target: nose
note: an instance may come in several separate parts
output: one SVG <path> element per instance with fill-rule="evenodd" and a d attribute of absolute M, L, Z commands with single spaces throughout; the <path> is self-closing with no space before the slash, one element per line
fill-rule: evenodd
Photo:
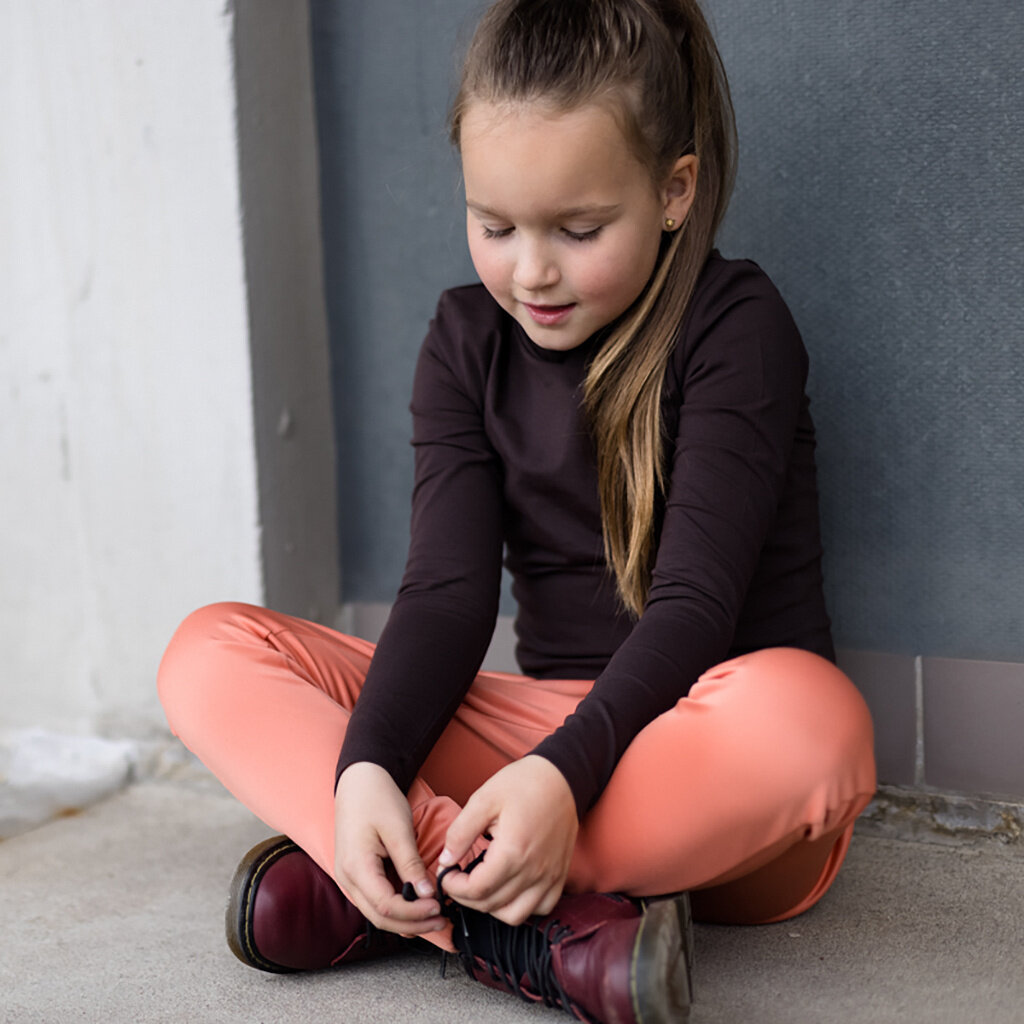
<path fill-rule="evenodd" d="M 560 280 L 560 273 L 557 263 L 544 242 L 524 239 L 518 249 L 512 281 L 525 292 L 537 292 L 553 286 Z"/>

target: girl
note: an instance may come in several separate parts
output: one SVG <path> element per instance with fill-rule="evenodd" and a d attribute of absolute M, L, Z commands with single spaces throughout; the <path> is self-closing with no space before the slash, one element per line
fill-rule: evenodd
<path fill-rule="evenodd" d="M 463 161 L 470 252 L 482 283 L 443 294 L 419 358 L 412 402 L 416 470 L 409 563 L 379 646 L 252 606 L 220 605 L 199 610 L 179 628 L 161 666 L 160 691 L 172 727 L 237 796 L 283 836 L 265 842 L 243 859 L 232 885 L 227 937 L 238 957 L 263 970 L 311 969 L 387 953 L 417 934 L 458 952 L 472 977 L 593 1021 L 670 1021 L 684 1017 L 690 999 L 689 893 L 697 920 L 738 923 L 779 921 L 812 907 L 836 878 L 857 815 L 875 790 L 871 726 L 863 700 L 836 667 L 822 595 L 813 431 L 804 390 L 807 357 L 785 305 L 758 266 L 725 260 L 711 248 L 728 197 L 734 161 L 732 111 L 719 55 L 694 0 L 498 0 L 476 30 L 451 115 L 451 134 Z M 520 676 L 478 672 L 496 620 L 502 552 L 515 580 Z"/>

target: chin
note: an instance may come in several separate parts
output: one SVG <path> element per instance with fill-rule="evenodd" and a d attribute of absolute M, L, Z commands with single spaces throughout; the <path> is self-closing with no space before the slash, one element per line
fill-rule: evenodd
<path fill-rule="evenodd" d="M 589 335 L 580 338 L 577 334 L 560 334 L 554 331 L 546 332 L 540 332 L 525 325 L 520 322 L 531 341 L 540 348 L 551 351 L 569 351 L 578 347 L 584 343 Z"/>
<path fill-rule="evenodd" d="M 590 336 L 591 332 L 584 333 L 580 328 L 567 325 L 563 327 L 545 327 L 537 324 L 527 315 L 514 317 L 531 341 L 540 348 L 552 351 L 569 351 L 582 345 Z"/>

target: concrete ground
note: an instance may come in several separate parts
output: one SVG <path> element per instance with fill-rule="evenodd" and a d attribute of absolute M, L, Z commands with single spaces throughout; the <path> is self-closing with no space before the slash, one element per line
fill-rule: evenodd
<path fill-rule="evenodd" d="M 273 976 L 246 968 L 230 955 L 223 940 L 222 917 L 227 883 L 241 854 L 268 831 L 207 777 L 188 772 L 175 779 L 140 783 L 80 813 L 0 843 L 0 1021 L 21 1024 L 79 1022 L 196 1022 L 200 1024 L 303 1022 L 481 1024 L 540 1024 L 569 1018 L 485 989 L 463 976 L 453 962 L 444 980 L 439 975 L 439 957 L 420 955 L 304 976 Z M 760 928 L 698 927 L 695 1023 L 841 1024 L 902 1022 L 1011 1024 L 1024 1018 L 1024 858 L 994 841 L 972 846 L 933 844 L 857 835 L 843 872 L 822 904 L 796 921 Z"/>

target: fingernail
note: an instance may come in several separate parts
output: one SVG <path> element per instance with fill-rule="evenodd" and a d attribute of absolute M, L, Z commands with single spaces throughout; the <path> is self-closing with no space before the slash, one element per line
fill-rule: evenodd
<path fill-rule="evenodd" d="M 434 887 L 428 880 L 424 879 L 417 882 L 415 888 L 420 897 L 428 897 L 434 894 Z"/>
<path fill-rule="evenodd" d="M 439 862 L 442 867 L 447 867 L 451 865 L 455 862 L 455 858 L 449 849 L 445 848 L 440 855 Z"/>
<path fill-rule="evenodd" d="M 445 924 L 438 924 L 433 926 L 431 930 L 436 932 L 443 930 L 448 926 Z"/>

